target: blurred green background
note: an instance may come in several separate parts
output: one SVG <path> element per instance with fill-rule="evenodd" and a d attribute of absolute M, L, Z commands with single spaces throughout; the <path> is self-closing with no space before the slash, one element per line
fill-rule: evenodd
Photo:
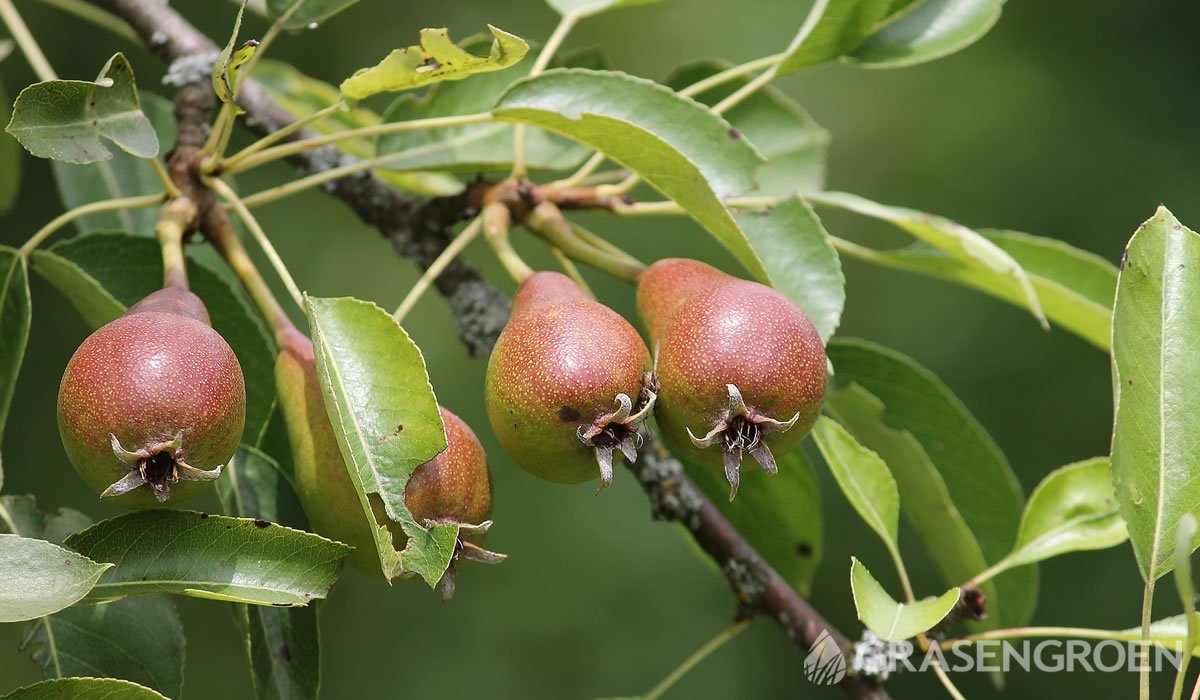
<path fill-rule="evenodd" d="M 1010 3 L 992 34 L 961 54 L 916 68 L 878 72 L 833 65 L 778 82 L 833 133 L 829 185 L 886 202 L 943 214 L 971 225 L 1006 228 L 1059 238 L 1116 261 L 1127 238 L 1161 201 L 1192 228 L 1200 225 L 1196 166 L 1200 5 L 1187 1 L 1044 0 Z M 483 361 L 466 357 L 442 299 L 430 295 L 406 324 L 425 351 L 440 400 L 475 426 L 490 454 L 496 480 L 496 525 L 488 544 L 512 557 L 504 566 L 464 570 L 455 599 L 446 605 L 421 585 L 386 585 L 350 570 L 323 607 L 324 697 L 433 697 L 590 698 L 641 693 L 732 619 L 733 605 L 724 581 L 694 556 L 670 527 L 650 522 L 645 497 L 624 471 L 600 499 L 589 485 L 567 488 L 542 482 L 514 467 L 494 442 L 482 406 Z M 1026 491 L 1057 465 L 1108 452 L 1111 414 L 1108 359 L 1064 330 L 1044 333 L 1024 311 L 947 284 L 845 261 L 849 300 L 839 334 L 869 338 L 899 348 L 935 371 L 976 414 L 1007 454 Z M 668 0 L 659 5 L 615 11 L 581 23 L 566 47 L 601 46 L 616 68 L 662 80 L 675 65 L 705 56 L 745 61 L 785 47 L 808 8 L 790 0 Z M 35 493 L 45 509 L 71 505 L 99 518 L 113 514 L 70 470 L 53 422 L 57 383 L 65 362 L 89 329 L 53 289 L 34 277 L 34 329 L 4 442 L 7 493 Z M 447 26 L 461 38 L 491 22 L 527 38 L 546 38 L 557 17 L 538 0 L 451 3 L 365 0 L 311 34 L 282 37 L 271 53 L 331 82 L 413 40 L 421 26 Z M 333 200 L 314 194 L 265 207 L 259 215 L 303 288 L 317 295 L 356 295 L 392 308 L 416 278 L 414 266 L 394 256 L 380 237 Z M 1142 585 L 1127 545 L 1099 553 L 1069 555 L 1044 565 L 1036 623 L 1119 628 L 1137 624 Z M 812 686 L 801 675 L 802 654 L 768 621 L 760 621 L 682 681 L 669 698 L 840 697 L 839 691 Z M 218 603 L 179 599 L 188 635 L 187 692 L 191 698 L 249 697 L 248 669 L 230 617 Z M 849 556 L 855 553 L 887 579 L 884 552 L 819 468 L 827 522 L 824 560 L 813 603 L 852 637 L 859 633 L 847 582 Z M 164 68 L 147 53 L 28 0 L 26 16 L 62 77 L 90 78 L 115 49 L 130 54 L 143 87 L 154 91 Z M 641 256 L 690 255 L 730 267 L 732 261 L 694 226 L 679 219 L 619 220 L 592 215 L 585 223 Z M 1128 696 L 1136 690 L 1135 674 L 1026 674 L 1008 675 L 1006 697 Z M 17 244 L 61 210 L 47 163 L 28 158 L 20 205 L 0 220 L 0 244 Z M 34 663 L 16 652 L 21 625 L 0 626 L 0 692 L 40 678 Z M 233 5 L 213 0 L 178 0 L 174 5 L 222 43 L 233 18 Z M 823 213 L 831 232 L 873 244 L 902 243 L 901 236 L 848 217 Z M 924 552 L 908 532 L 906 554 L 920 594 L 941 591 Z M 932 674 L 910 675 L 889 684 L 897 698 L 938 693 Z M 632 290 L 593 275 L 597 292 L 621 312 L 632 311 Z M 11 94 L 34 77 L 16 55 L 0 65 L 0 76 Z M 282 166 L 239 179 L 244 192 L 294 175 Z M 502 288 L 512 287 L 478 245 L 468 253 Z M 986 677 L 956 677 L 969 696 L 994 695 Z M 1162 585 L 1159 616 L 1176 613 L 1177 599 Z M 261 33 L 265 23 L 252 17 L 243 36 Z M 211 494 L 194 507 L 217 509 Z"/>

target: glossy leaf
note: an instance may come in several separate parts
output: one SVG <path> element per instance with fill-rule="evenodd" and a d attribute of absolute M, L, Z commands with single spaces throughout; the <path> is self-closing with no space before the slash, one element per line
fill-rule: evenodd
<path fill-rule="evenodd" d="M 275 18 L 281 17 L 294 5 L 300 3 L 300 7 L 291 13 L 283 26 L 287 29 L 316 28 L 315 24 L 321 22 L 355 4 L 359 0 L 266 0 L 266 4 L 269 14 Z"/>
<path fill-rule="evenodd" d="M 119 53 L 109 59 L 94 82 L 66 80 L 47 81 L 33 84 L 23 90 L 14 104 L 12 118 L 6 128 L 32 155 L 75 163 L 88 163 L 111 159 L 113 155 L 101 141 L 102 136 L 132 155 L 143 158 L 155 158 L 159 153 L 159 143 L 152 125 L 141 109 L 132 69 L 126 58 Z"/>
<path fill-rule="evenodd" d="M 823 341 L 829 341 L 839 324 L 845 301 L 845 282 L 839 258 L 818 216 L 804 201 L 793 197 L 764 211 L 740 210 L 735 213 L 735 221 L 762 260 L 773 286 L 801 307 L 816 327 Z"/>
<path fill-rule="evenodd" d="M 580 17 L 585 17 L 616 8 L 655 3 L 661 0 L 547 0 L 548 4 L 563 15 L 574 14 Z"/>
<path fill-rule="evenodd" d="M 1135 232 L 1126 249 L 1125 263 L 1119 275 L 1113 318 L 1113 381 L 1115 416 L 1112 450 L 1112 467 L 1120 513 L 1126 521 L 1141 575 L 1151 582 L 1173 569 L 1174 545 L 1178 522 L 1185 513 L 1200 514 L 1200 481 L 1193 476 L 1200 471 L 1200 452 L 1196 448 L 1196 436 L 1200 434 L 1200 364 L 1195 361 L 1197 330 L 1200 326 L 1200 236 L 1182 225 L 1166 208 L 1162 207 Z M 1193 551 L 1199 543 L 1193 539 Z"/>
<path fill-rule="evenodd" d="M 168 700 L 164 696 L 150 689 L 128 681 L 109 678 L 64 678 L 44 681 L 17 689 L 1 696 L 0 700 L 59 700 L 64 697 L 73 700 L 111 700 L 116 697 L 125 700 Z"/>
<path fill-rule="evenodd" d="M 1002 563 L 1007 568 L 1029 564 L 1068 552 L 1108 548 L 1124 542 L 1128 537 L 1124 521 L 1120 517 L 1112 484 L 1111 469 L 1107 458 L 1096 458 L 1065 466 L 1049 474 L 1032 493 L 1023 515 L 1017 541 L 1013 551 Z"/>
<path fill-rule="evenodd" d="M 515 83 L 502 97 L 493 112 L 499 118 L 531 124 L 561 134 L 588 145 L 640 175 L 647 183 L 675 201 L 723 245 L 760 281 L 769 281 L 767 270 L 721 200 L 751 190 L 761 157 L 725 120 L 699 104 L 650 81 L 617 72 L 557 69 Z"/>
<path fill-rule="evenodd" d="M 260 520 L 227 517 L 180 510 L 157 510 L 136 512 L 106 520 L 68 538 L 66 545 L 87 556 L 115 563 L 90 593 L 91 599 L 108 600 L 144 593 L 172 593 L 223 601 L 278 606 L 306 605 L 316 599 L 324 598 L 337 577 L 343 559 L 351 551 L 348 546 L 311 534 Z"/>
<path fill-rule="evenodd" d="M 981 38 L 993 27 L 1000 17 L 1004 0 L 915 0 L 890 16 L 851 54 L 849 60 L 864 67 L 881 68 L 903 67 L 937 59 L 961 50 Z"/>
<path fill-rule="evenodd" d="M 523 39 L 493 26 L 487 25 L 495 38 L 487 56 L 479 57 L 452 43 L 446 29 L 422 29 L 418 45 L 395 50 L 375 67 L 361 69 L 341 83 L 340 89 L 347 98 L 362 99 L 379 93 L 413 89 L 445 80 L 461 80 L 475 74 L 505 69 L 515 64 L 525 57 L 529 47 Z"/>
<path fill-rule="evenodd" d="M 52 168 L 60 197 L 66 210 L 90 203 L 112 199 L 152 194 L 162 192 L 163 186 L 152 164 L 146 160 L 118 151 L 111 160 L 83 165 L 52 161 Z M 132 234 L 152 237 L 159 213 L 157 206 L 96 213 L 78 218 L 72 223 L 81 234 L 96 231 L 122 231 Z M 142 93 L 142 108 L 153 126 L 160 143 L 173 144 L 176 139 L 176 126 L 172 101 L 153 93 Z"/>
<path fill-rule="evenodd" d="M 899 560 L 898 529 L 900 506 L 897 485 L 886 464 L 877 454 L 864 447 L 843 427 L 829 418 L 821 416 L 813 429 L 813 437 L 842 492 L 863 521 L 878 534 L 897 561 Z"/>
<path fill-rule="evenodd" d="M 119 233 L 95 233 L 81 236 L 32 253 L 33 268 L 68 298 L 90 325 L 98 327 L 120 316 L 126 308 L 161 286 L 162 272 L 161 254 L 156 240 Z M 274 372 L 275 350 L 270 335 L 240 289 L 233 286 L 209 264 L 189 255 L 188 265 L 189 283 L 193 291 L 204 300 L 214 328 L 231 345 L 244 373 L 247 401 L 244 441 L 253 444 L 260 439 L 275 404 Z"/>
<path fill-rule="evenodd" d="M 21 650 L 29 649 L 34 661 L 40 665 L 45 678 L 102 676 L 127 680 L 158 691 L 169 697 L 182 697 L 183 688 L 184 656 L 185 641 L 183 628 L 173 602 L 165 596 L 141 596 L 98 605 L 78 605 L 28 623 L 21 644 Z"/>
<path fill-rule="evenodd" d="M 111 564 L 101 563 L 44 540 L 28 538 L 13 534 L 0 534 L 0 623 L 29 620 L 54 613 L 79 601 L 91 591 L 105 571 L 111 568 Z"/>
<path fill-rule="evenodd" d="M 787 197 L 797 193 L 819 192 L 824 189 L 830 133 L 811 117 L 806 110 L 778 89 L 767 85 L 725 112 L 723 116 L 756 147 L 765 159 L 755 174 L 754 196 L 773 197 Z M 665 83 L 680 91 L 731 66 L 725 61 L 702 61 L 679 68 Z M 699 102 L 712 106 L 746 83 L 747 79 L 735 79 L 694 96 Z"/>
<path fill-rule="evenodd" d="M 722 474 L 712 469 L 684 463 L 687 473 L 714 505 L 779 574 L 802 594 L 809 592 L 823 554 L 823 526 L 819 487 L 814 471 L 800 449 L 778 458 L 779 471 L 774 477 L 758 469 L 743 472 L 736 501 L 728 500 L 729 486 Z"/>
<path fill-rule="evenodd" d="M 512 166 L 514 126 L 504 123 L 485 123 L 427 130 L 409 131 L 382 136 L 377 141 L 378 155 L 394 155 L 382 167 L 389 171 L 413 170 L 419 168 L 454 171 L 473 176 L 481 171 L 506 170 Z M 519 79 L 527 77 L 532 68 L 533 60 L 527 60 L 509 70 L 477 75 L 468 81 L 446 82 L 433 86 L 424 96 L 402 95 L 384 113 L 384 120 L 390 122 L 478 113 L 490 110 L 509 86 Z M 535 170 L 563 170 L 577 165 L 591 152 L 586 147 L 557 135 L 536 129 L 527 131 L 525 143 L 526 167 Z M 470 49 L 475 42 L 467 39 L 463 45 Z"/>
<path fill-rule="evenodd" d="M 817 0 L 810 10 L 798 34 L 785 52 L 785 56 L 778 65 L 777 74 L 782 76 L 827 62 L 847 54 L 859 46 L 888 11 L 890 0 Z"/>
<path fill-rule="evenodd" d="M 0 213 L 7 212 L 15 202 L 20 189 L 22 174 L 22 154 L 18 142 L 8 134 L 0 134 Z M 0 123 L 7 124 L 11 116 L 11 103 L 2 83 L 0 83 Z M 0 48 L 0 54 L 4 50 Z"/>
<path fill-rule="evenodd" d="M 851 586 L 858 617 L 871 631 L 884 641 L 901 641 L 925 632 L 937 625 L 952 610 L 959 600 L 960 592 L 958 588 L 952 588 L 937 598 L 922 600 L 911 603 L 898 603 L 890 596 L 857 558 L 852 558 L 851 575 Z"/>
<path fill-rule="evenodd" d="M 962 583 L 1007 555 L 1015 542 L 1024 501 L 1020 488 L 1003 454 L 963 404 L 932 373 L 900 354 L 861 340 L 833 340 L 826 349 L 835 371 L 826 399 L 826 408 L 862 444 L 877 453 L 889 466 L 899 489 L 902 514 L 921 538 L 948 586 Z M 988 600 L 989 618 L 972 625 L 979 629 L 1025 625 L 1036 601 L 1036 567 L 1021 567 L 1004 573 L 981 586 Z"/>
<path fill-rule="evenodd" d="M 212 82 L 214 90 L 221 102 L 228 104 L 233 102 L 238 88 L 239 75 L 238 70 L 252 55 L 258 42 L 248 42 L 241 47 L 236 47 L 246 4 L 243 0 L 237 14 L 229 40 L 221 51 L 213 65 Z M 240 108 L 235 108 L 240 113 Z"/>
<path fill-rule="evenodd" d="M 413 471 L 447 447 L 437 404 L 420 350 L 393 318 L 374 304 L 350 298 L 326 299 L 308 298 L 308 311 L 318 375 L 330 420 L 365 514 L 375 526 L 373 530 L 382 568 L 388 579 L 407 571 L 419 574 L 432 588 L 448 567 L 458 535 L 458 524 L 442 523 L 427 529 L 416 522 L 404 503 L 404 488 Z M 409 540 L 404 552 L 395 552 L 389 531 L 377 520 L 369 495 L 376 494 L 390 519 L 399 523 Z"/>
<path fill-rule="evenodd" d="M 27 264 L 16 249 L 0 245 L 0 440 L 2 440 L 5 426 L 23 359 L 28 339 L 31 321 L 31 301 L 28 284 Z M 0 487 L 4 481 L 3 462 L 0 458 Z"/>
<path fill-rule="evenodd" d="M 1116 288 L 1117 268 L 1107 260 L 1061 241 L 1016 232 L 982 230 L 978 232 L 1013 258 L 1027 273 L 1046 315 L 1054 325 L 1067 329 L 1103 350 L 1108 351 L 1111 338 L 1111 311 Z M 924 243 L 918 243 L 903 249 L 870 253 L 865 260 L 957 282 L 1019 306 L 1027 304 L 1025 294 L 1013 284 L 1007 275 L 966 263 Z"/>
<path fill-rule="evenodd" d="M 1036 291 L 1027 273 L 1010 255 L 994 243 L 972 230 L 948 219 L 913 210 L 882 205 L 852 194 L 832 192 L 807 196 L 813 204 L 842 208 L 858 214 L 890 222 L 916 238 L 941 250 L 969 266 L 980 274 L 992 277 L 1008 286 L 1010 292 L 1023 300 L 1023 304 L 1045 328 L 1049 328 Z"/>
<path fill-rule="evenodd" d="M 257 698 L 317 698 L 320 686 L 320 649 L 316 606 L 285 608 L 237 605 L 231 608 L 245 644 Z M 307 530 L 308 523 L 290 482 L 275 461 L 259 451 L 242 447 L 227 468 L 224 477 L 215 483 L 225 514 L 261 519 Z"/>

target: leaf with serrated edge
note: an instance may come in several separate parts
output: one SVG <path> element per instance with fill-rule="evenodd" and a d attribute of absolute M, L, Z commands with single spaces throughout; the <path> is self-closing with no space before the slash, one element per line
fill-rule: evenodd
<path fill-rule="evenodd" d="M 1009 553 L 1015 540 L 1024 503 L 1018 483 L 1002 453 L 969 411 L 936 377 L 908 357 L 865 341 L 836 339 L 826 349 L 835 370 L 826 399 L 826 409 L 864 445 L 879 454 L 889 466 L 900 490 L 902 514 L 922 539 L 948 585 L 960 584 Z M 1036 566 L 1013 569 L 982 585 L 989 605 L 988 619 L 970 624 L 977 630 L 1026 624 L 1036 600 Z"/>
<path fill-rule="evenodd" d="M 47 541 L 0 533 L 0 623 L 29 620 L 51 614 L 76 603 L 91 591 L 103 574 L 114 565 L 107 563 L 100 563 Z"/>
<path fill-rule="evenodd" d="M 107 62 L 95 82 L 62 80 L 35 83 L 21 91 L 13 107 L 13 117 L 6 128 L 32 155 L 73 163 L 87 163 L 111 159 L 113 155 L 101 142 L 101 137 L 108 139 L 125 151 L 140 158 L 153 158 L 159 155 L 159 143 L 152 124 L 141 109 L 132 69 L 124 54 L 117 53 Z"/>
<path fill-rule="evenodd" d="M 1095 458 L 1062 467 L 1047 475 L 1032 493 L 1024 511 L 1016 545 L 1012 553 L 1003 560 L 1000 570 L 1036 562 L 1068 552 L 1108 548 L 1124 542 L 1128 537 L 1125 524 L 1118 513 L 1108 458 Z"/>
<path fill-rule="evenodd" d="M 0 700 L 60 700 L 65 697 L 74 700 L 111 700 L 116 697 L 125 700 L 167 700 L 166 697 L 153 690 L 129 681 L 109 678 L 63 678 L 40 682 L 14 690 L 0 697 Z"/>
<path fill-rule="evenodd" d="M 1116 495 L 1141 573 L 1149 583 L 1172 570 L 1177 523 L 1185 513 L 1200 514 L 1200 459 L 1195 437 L 1200 434 L 1200 363 L 1195 362 L 1196 330 L 1200 325 L 1200 236 L 1184 226 L 1163 206 L 1137 229 L 1126 248 L 1125 263 L 1119 275 L 1113 317 L 1112 370 L 1115 416 L 1112 449 L 1112 466 Z M 1193 538 L 1192 550 L 1200 543 Z"/>
<path fill-rule="evenodd" d="M 1046 315 L 1055 326 L 1065 328 L 1103 350 L 1108 351 L 1111 339 L 1111 313 L 1117 278 L 1117 267 L 1107 260 L 1058 240 L 1009 231 L 985 230 L 978 232 L 1011 256 L 1028 274 Z M 1011 283 L 1007 276 L 953 257 L 925 243 L 916 243 L 897 250 L 871 252 L 868 258 L 871 262 L 957 282 L 1018 306 L 1024 306 L 1027 301 L 1022 291 Z"/>
<path fill-rule="evenodd" d="M 46 678 L 56 678 L 98 675 L 131 681 L 156 690 L 170 697 L 181 697 L 183 689 L 184 653 L 185 641 L 182 625 L 173 602 L 165 596 L 140 596 L 100 605 L 75 606 L 29 623 L 22 638 L 21 650 L 30 649 L 33 660 L 40 665 Z"/>
<path fill-rule="evenodd" d="M 505 69 L 515 64 L 525 57 L 529 47 L 523 39 L 493 26 L 487 25 L 495 38 L 487 57 L 479 57 L 452 43 L 446 29 L 421 29 L 419 44 L 394 51 L 375 67 L 361 69 L 341 83 L 340 89 L 347 98 L 362 99 L 380 93 L 412 89 L 445 80 L 462 80 L 474 74 Z"/>
<path fill-rule="evenodd" d="M 833 60 L 852 51 L 860 45 L 887 11 L 891 0 L 816 0 L 797 35 L 785 52 L 784 58 L 780 61 L 776 73 L 782 76 Z"/>
<path fill-rule="evenodd" d="M 1016 260 L 1001 248 L 978 233 L 946 218 L 908 209 L 883 205 L 853 194 L 837 192 L 828 192 L 806 196 L 812 203 L 822 206 L 830 206 L 845 209 L 855 213 L 889 222 L 904 230 L 914 237 L 938 248 L 972 266 L 1003 277 L 1024 300 L 1024 304 L 1044 328 L 1049 328 L 1036 291 L 1028 275 Z"/>
<path fill-rule="evenodd" d="M 156 240 L 117 233 L 92 233 L 59 243 L 46 250 L 33 251 L 33 269 L 67 297 L 93 327 L 99 327 L 123 314 L 127 307 L 159 288 L 162 277 L 162 256 Z M 258 314 L 247 301 L 241 289 L 230 284 L 218 271 L 189 252 L 187 267 L 191 289 L 205 302 L 214 328 L 230 345 L 237 357 L 245 378 L 247 405 L 244 440 L 256 444 L 264 432 L 275 403 L 273 371 L 275 352 L 273 342 Z"/>
<path fill-rule="evenodd" d="M 959 600 L 960 592 L 958 588 L 952 588 L 937 598 L 922 600 L 911 603 L 899 603 L 893 600 L 862 563 L 852 556 L 851 577 L 851 586 L 858 617 L 867 627 L 881 639 L 887 641 L 901 641 L 925 632 L 937 625 L 952 610 Z"/>
<path fill-rule="evenodd" d="M 236 63 L 238 59 L 236 46 L 246 5 L 243 0 L 239 8 L 229 40 L 221 51 L 213 65 L 212 82 L 214 90 L 221 102 L 228 104 L 233 102 L 237 86 L 237 80 Z"/>
<path fill-rule="evenodd" d="M 172 593 L 222 601 L 281 606 L 306 605 L 325 596 L 337 577 L 349 547 L 306 532 L 259 520 L 236 518 L 178 510 L 155 510 L 131 513 L 104 521 L 68 538 L 66 544 L 82 554 L 115 563 L 88 595 L 93 600 L 109 600 L 142 593 Z"/>
<path fill-rule="evenodd" d="M 895 68 L 909 66 L 941 58 L 965 48 L 984 36 L 999 20 L 1004 0 L 916 0 L 887 18 L 845 60 L 866 68 Z"/>
<path fill-rule="evenodd" d="M 802 594 L 809 592 L 823 554 L 823 526 L 819 485 L 813 469 L 801 449 L 778 458 L 779 472 L 772 476 L 757 468 L 742 474 L 737 498 L 732 502 L 728 500 L 729 486 L 722 473 L 710 468 L 684 463 L 686 472 L 713 504 L 780 575 Z"/>
<path fill-rule="evenodd" d="M 32 314 L 26 262 L 16 249 L 0 245 L 0 439 L 2 439 L 6 422 L 22 364 L 28 339 Z M 3 462 L 0 458 L 0 487 L 4 481 Z"/>
<path fill-rule="evenodd" d="M 122 152 L 116 152 L 111 160 L 81 165 L 52 161 L 51 165 L 60 199 L 67 210 L 91 203 L 113 199 L 153 194 L 163 192 L 163 184 L 151 162 Z M 77 218 L 71 223 L 81 233 L 96 231 L 120 231 L 152 238 L 159 213 L 157 206 L 96 213 Z M 141 96 L 142 109 L 153 126 L 160 143 L 175 144 L 177 130 L 172 101 L 156 94 L 144 92 Z"/>
<path fill-rule="evenodd" d="M 500 100 L 493 112 L 498 118 L 521 122 L 559 133 L 597 149 L 616 162 L 639 174 L 646 182 L 677 203 L 720 242 L 760 281 L 770 282 L 765 267 L 722 201 L 754 188 L 754 174 L 762 160 L 760 154 L 723 119 L 700 104 L 650 81 L 617 72 L 558 69 L 516 82 Z"/>
<path fill-rule="evenodd" d="M 661 0 L 547 0 L 548 4 L 563 15 L 572 14 L 582 18 L 612 9 L 623 7 L 656 3 Z"/>
<path fill-rule="evenodd" d="M 878 534 L 895 558 L 899 561 L 898 528 L 900 505 L 896 483 L 884 461 L 875 453 L 864 447 L 843 427 L 829 418 L 821 416 L 813 429 L 813 437 L 842 492 L 865 523 Z"/>
<path fill-rule="evenodd" d="M 294 4 L 303 3 L 300 7 L 293 11 L 284 24 L 284 29 L 316 28 L 316 24 L 324 21 L 358 2 L 358 0 L 266 0 L 266 6 L 271 16 L 277 18 L 282 17 Z"/>
<path fill-rule="evenodd" d="M 317 698 L 320 686 L 320 649 L 316 605 L 288 608 L 236 605 L 230 608 L 244 640 L 257 696 L 263 698 Z M 293 527 L 307 529 L 307 520 L 289 480 L 274 459 L 257 450 L 242 446 L 215 485 L 224 512 L 230 515 L 259 518 Z"/>
<path fill-rule="evenodd" d="M 371 523 L 383 572 L 390 579 L 404 572 L 418 573 L 432 588 L 448 567 L 458 535 L 458 524 L 441 523 L 427 529 L 415 521 L 404 501 L 404 489 L 412 472 L 446 448 L 445 435 L 433 390 L 430 386 L 421 352 L 397 322 L 375 304 L 351 298 L 327 299 L 308 297 L 307 306 L 319 380 L 331 424 L 365 515 Z M 407 547 L 397 555 L 387 529 L 379 522 L 372 507 L 370 495 L 377 495 L 390 519 L 400 524 L 408 539 Z"/>

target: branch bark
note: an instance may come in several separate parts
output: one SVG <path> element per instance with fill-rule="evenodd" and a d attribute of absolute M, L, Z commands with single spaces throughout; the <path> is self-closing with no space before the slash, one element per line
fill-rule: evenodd
<path fill-rule="evenodd" d="M 853 644 L 806 602 L 756 551 L 686 475 L 681 466 L 656 440 L 648 439 L 640 459 L 630 469 L 650 499 L 652 518 L 680 523 L 722 570 L 738 601 L 738 616 L 763 615 L 775 621 L 804 653 L 826 631 L 847 660 L 854 658 Z M 203 145 L 214 102 L 207 80 L 218 47 L 168 5 L 142 0 L 92 0 L 128 22 L 154 54 L 171 64 L 168 76 L 180 89 L 176 96 L 176 115 L 180 123 L 180 137 L 172 157 L 173 178 L 193 199 L 204 196 L 183 164 L 196 162 L 182 149 L 198 149 Z M 325 191 L 347 203 L 362 220 L 378 228 L 400 254 L 427 268 L 449 242 L 449 227 L 467 217 L 479 206 L 472 188 L 457 196 L 423 201 L 398 192 L 367 172 L 328 183 Z M 484 281 L 476 270 L 457 260 L 437 279 L 437 288 L 447 298 L 463 338 L 473 355 L 487 355 L 506 322 L 510 307 L 509 300 Z M 252 80 L 243 86 L 239 104 L 247 111 L 247 124 L 261 133 L 270 133 L 291 123 L 294 118 Z M 331 146 L 294 156 L 291 163 L 306 173 L 324 171 L 354 161 Z M 848 672 L 838 683 L 849 697 L 862 700 L 887 700 L 887 693 L 872 680 Z M 289 138 L 304 139 L 314 134 L 303 128 Z M 208 206 L 209 215 L 225 216 L 220 207 Z"/>

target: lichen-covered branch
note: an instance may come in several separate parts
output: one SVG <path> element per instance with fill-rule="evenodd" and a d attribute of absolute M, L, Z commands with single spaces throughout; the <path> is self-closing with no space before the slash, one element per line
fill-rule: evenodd
<path fill-rule="evenodd" d="M 398 252 L 424 268 L 431 264 L 448 243 L 451 227 L 466 215 L 470 190 L 456 197 L 424 200 L 397 191 L 366 171 L 326 183 L 324 190 L 347 204 L 362 220 L 378 228 Z M 167 4 L 141 0 L 91 0 L 128 22 L 154 54 L 169 64 L 167 81 L 176 87 L 199 86 L 208 79 L 219 47 Z M 446 297 L 458 325 L 460 334 L 473 355 L 487 355 L 508 317 L 509 302 L 505 296 L 489 285 L 473 267 L 456 260 L 436 279 L 436 287 Z M 260 85 L 251 80 L 243 86 L 238 100 L 246 112 L 246 125 L 262 133 L 271 133 L 293 122 L 294 117 L 275 102 Z M 291 163 L 306 174 L 321 172 L 355 161 L 332 146 L 312 150 L 290 158 Z M 296 140 L 315 136 L 309 129 L 299 129 L 285 140 Z M 177 99 L 177 115 L 185 119 Z"/>

